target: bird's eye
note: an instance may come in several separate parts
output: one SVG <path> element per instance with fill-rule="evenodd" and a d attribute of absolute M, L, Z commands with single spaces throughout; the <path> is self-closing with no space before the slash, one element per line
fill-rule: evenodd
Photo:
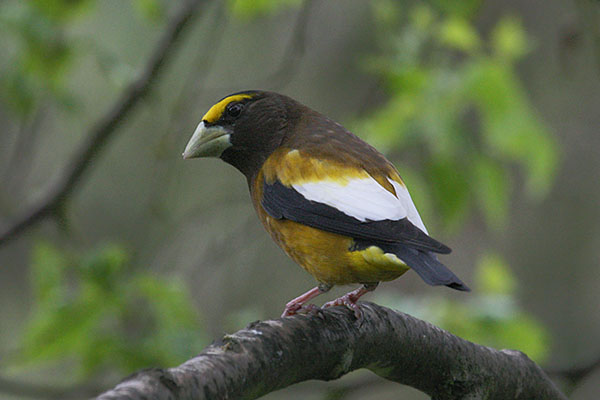
<path fill-rule="evenodd" d="M 243 104 L 239 103 L 235 103 L 227 106 L 226 111 L 228 116 L 235 118 L 237 118 L 241 113 L 243 109 Z"/>

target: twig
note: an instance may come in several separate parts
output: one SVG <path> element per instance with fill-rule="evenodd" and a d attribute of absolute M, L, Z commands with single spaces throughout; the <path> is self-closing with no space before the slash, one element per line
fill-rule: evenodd
<path fill-rule="evenodd" d="M 581 365 L 568 368 L 546 368 L 545 370 L 548 375 L 565 379 L 569 382 L 572 387 L 577 386 L 581 380 L 600 367 L 600 356 L 598 358 L 584 365 Z"/>
<path fill-rule="evenodd" d="M 298 68 L 301 60 L 305 53 L 306 49 L 306 41 L 308 29 L 308 24 L 311 8 L 313 4 L 313 0 L 305 0 L 303 5 L 298 14 L 289 44 L 276 71 L 273 72 L 260 83 L 268 85 L 270 89 L 276 90 L 281 88 L 288 84 L 295 72 Z"/>
<path fill-rule="evenodd" d="M 8 158 L 8 162 L 4 171 L 2 180 L 5 184 L 8 192 L 14 192 L 13 187 L 15 183 L 24 181 L 28 176 L 32 164 L 31 159 L 31 154 L 34 153 L 36 141 L 41 126 L 46 114 L 43 100 L 39 102 L 43 104 L 37 107 L 33 114 L 27 119 L 23 117 L 14 148 Z"/>
<path fill-rule="evenodd" d="M 150 205 L 151 209 L 155 211 L 161 210 L 161 204 L 170 191 L 165 189 L 164 184 L 179 181 L 172 176 L 177 172 L 175 167 L 181 159 L 179 155 L 181 150 L 175 152 L 175 145 L 181 145 L 176 137 L 181 131 L 181 124 L 190 123 L 186 115 L 194 115 L 193 107 L 197 106 L 193 99 L 199 98 L 206 80 L 201 78 L 207 76 L 213 67 L 227 26 L 226 2 L 215 2 L 216 7 L 214 15 L 210 15 L 210 24 L 207 28 L 208 33 L 205 40 L 199 41 L 200 45 L 195 52 L 196 56 L 189 69 L 187 76 L 184 80 L 178 95 L 171 107 L 169 120 L 166 125 L 165 133 L 160 137 L 156 145 L 156 155 L 158 161 L 155 165 L 155 179 L 159 182 L 153 186 L 155 193 L 149 197 L 153 200 Z M 188 126 L 186 131 L 190 132 L 192 127 Z"/>
<path fill-rule="evenodd" d="M 73 156 L 65 170 L 51 186 L 45 195 L 24 212 L 12 223 L 6 224 L 0 228 L 0 245 L 4 243 L 22 231 L 30 227 L 46 217 L 56 212 L 72 193 L 78 183 L 89 168 L 93 159 L 104 147 L 119 125 L 149 91 L 152 84 L 163 69 L 166 62 L 173 54 L 183 29 L 196 13 L 203 0 L 192 0 L 186 2 L 173 18 L 169 22 L 144 68 L 140 76 L 125 89 L 120 97 L 108 112 L 92 126 L 86 140 L 80 148 Z"/>
<path fill-rule="evenodd" d="M 389 380 L 408 385 L 424 392 L 436 399 L 510 398 L 515 399 L 566 399 L 538 366 L 522 353 L 508 350 L 497 350 L 469 342 L 418 319 L 371 303 L 360 303 L 364 318 L 362 323 L 357 322 L 352 311 L 344 307 L 328 309 L 320 313 L 253 323 L 243 330 L 231 335 L 225 335 L 221 341 L 208 347 L 198 356 L 177 367 L 166 369 L 151 369 L 139 372 L 127 378 L 114 388 L 99 396 L 98 400 L 125 399 L 209 399 L 236 398 L 253 399 L 296 383 L 312 379 L 332 380 L 358 368 L 366 368 Z"/>
<path fill-rule="evenodd" d="M 302 7 L 298 12 L 288 45 L 276 69 L 265 76 L 260 77 L 252 84 L 259 88 L 264 87 L 271 90 L 279 90 L 289 83 L 295 72 L 298 68 L 306 50 L 306 45 L 310 12 L 313 4 L 313 0 L 305 0 Z M 242 89 L 239 82 L 234 82 L 224 86 L 212 86 L 205 89 L 205 91 L 216 92 L 223 96 L 223 92 L 233 88 Z M 242 88 L 248 88 L 248 84 L 244 83 Z"/>

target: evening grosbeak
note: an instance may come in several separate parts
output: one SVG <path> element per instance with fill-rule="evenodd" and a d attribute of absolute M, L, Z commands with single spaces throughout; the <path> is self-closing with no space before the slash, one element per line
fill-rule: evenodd
<path fill-rule="evenodd" d="M 356 303 L 359 297 L 375 289 L 379 282 L 393 280 L 412 268 L 429 285 L 444 285 L 457 290 L 468 291 L 468 287 L 436 258 L 436 253 L 449 254 L 450 248 L 430 237 L 403 181 L 395 168 L 381 153 L 334 121 L 286 96 L 272 92 L 251 90 L 229 95 L 217 102 L 203 117 L 182 154 L 185 159 L 200 157 L 218 157 L 235 167 L 246 176 L 253 204 L 260 220 L 275 242 L 295 261 L 317 279 L 319 285 L 287 303 L 282 316 L 287 316 L 316 307 L 306 303 L 336 285 L 360 283 L 361 287 L 323 306 L 347 305 L 360 319 L 361 313 Z"/>

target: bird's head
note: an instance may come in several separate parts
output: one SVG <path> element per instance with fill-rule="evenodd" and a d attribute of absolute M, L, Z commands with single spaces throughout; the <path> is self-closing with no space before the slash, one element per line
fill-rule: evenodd
<path fill-rule="evenodd" d="M 217 157 L 222 159 L 237 168 L 249 178 L 258 170 L 266 158 L 281 144 L 289 128 L 297 118 L 299 104 L 290 98 L 276 93 L 263 91 L 245 91 L 228 95 L 213 105 L 203 117 L 185 148 L 183 155 L 184 159 L 203 157 Z"/>

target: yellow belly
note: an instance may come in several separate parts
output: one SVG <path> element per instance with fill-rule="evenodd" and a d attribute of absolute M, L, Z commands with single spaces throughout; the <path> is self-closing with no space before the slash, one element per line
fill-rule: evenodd
<path fill-rule="evenodd" d="M 264 224 L 276 243 L 295 261 L 299 264 L 320 282 L 334 285 L 356 283 L 370 283 L 393 280 L 406 272 L 409 268 L 393 254 L 386 254 L 378 247 L 372 246 L 362 250 L 350 251 L 354 241 L 348 237 L 315 229 L 289 220 L 277 220 L 265 215 Z"/>

